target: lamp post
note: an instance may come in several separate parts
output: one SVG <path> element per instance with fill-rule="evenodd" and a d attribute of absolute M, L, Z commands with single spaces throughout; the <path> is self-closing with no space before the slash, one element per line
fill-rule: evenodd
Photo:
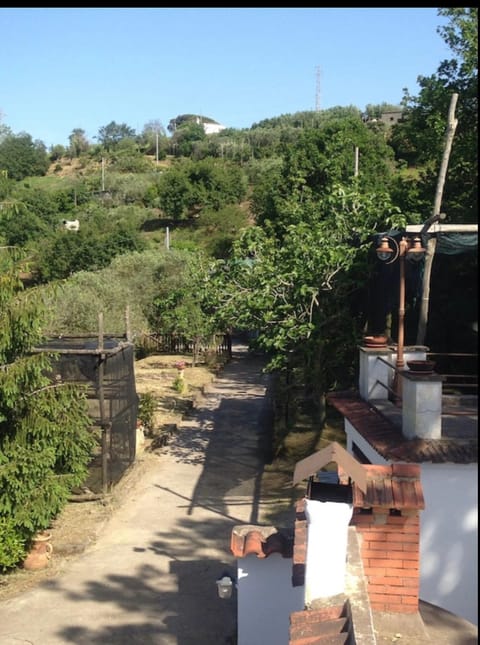
<path fill-rule="evenodd" d="M 376 249 L 377 257 L 387 264 L 391 264 L 398 260 L 399 262 L 399 298 L 398 317 L 397 350 L 396 367 L 393 386 L 394 393 L 397 400 L 401 399 L 401 379 L 398 372 L 404 368 L 404 356 L 405 298 L 405 260 L 416 262 L 421 261 L 425 254 L 425 250 L 422 246 L 421 240 L 418 236 L 412 239 L 404 235 L 399 243 L 392 237 L 388 235 L 384 235 L 381 240 L 380 246 Z"/>

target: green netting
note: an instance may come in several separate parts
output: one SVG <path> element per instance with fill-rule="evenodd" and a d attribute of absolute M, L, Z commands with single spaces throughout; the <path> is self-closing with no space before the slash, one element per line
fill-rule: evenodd
<path fill-rule="evenodd" d="M 440 232 L 435 234 L 437 239 L 437 242 L 435 251 L 436 253 L 452 255 L 476 251 L 478 247 L 478 233 L 462 233 L 454 232 L 448 233 Z"/>

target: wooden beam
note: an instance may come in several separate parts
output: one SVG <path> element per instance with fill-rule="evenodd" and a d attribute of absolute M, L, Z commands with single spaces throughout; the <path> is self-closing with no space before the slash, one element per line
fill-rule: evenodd
<path fill-rule="evenodd" d="M 366 476 L 366 472 L 362 465 L 339 444 L 336 442 L 332 442 L 325 448 L 298 462 L 295 466 L 293 480 L 294 485 L 305 479 L 315 474 L 322 468 L 328 464 L 334 462 L 341 467 L 346 474 L 352 479 L 361 490 L 365 493 L 367 489 Z"/>
<path fill-rule="evenodd" d="M 437 233 L 473 233 L 478 232 L 478 224 L 449 224 L 435 223 L 428 229 L 428 234 Z M 421 225 L 406 225 L 406 233 L 420 233 L 424 225 L 420 224 Z"/>

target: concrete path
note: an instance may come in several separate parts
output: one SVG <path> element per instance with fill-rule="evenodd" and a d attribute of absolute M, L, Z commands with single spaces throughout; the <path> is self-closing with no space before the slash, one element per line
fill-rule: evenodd
<path fill-rule="evenodd" d="M 246 346 L 234 346 L 233 358 L 213 385 L 203 407 L 195 409 L 176 434 L 155 458 L 156 467 L 147 469 L 120 507 L 110 519 L 94 545 L 69 563 L 68 569 L 58 577 L 20 595 L 0 603 L 0 645 L 211 645 L 234 644 L 236 631 L 236 597 L 226 600 L 218 599 L 216 581 L 225 572 L 235 574 L 236 563 L 229 549 L 231 529 L 236 524 L 258 522 L 259 488 L 263 464 L 261 452 L 266 404 L 267 377 L 262 374 L 263 360 L 248 353 Z"/>

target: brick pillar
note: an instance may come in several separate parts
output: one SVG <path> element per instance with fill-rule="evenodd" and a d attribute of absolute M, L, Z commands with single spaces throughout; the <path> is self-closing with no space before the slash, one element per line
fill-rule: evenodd
<path fill-rule="evenodd" d="M 355 526 L 360 538 L 362 560 L 367 583 L 367 589 L 372 609 L 378 611 L 401 613 L 414 613 L 418 611 L 420 575 L 419 566 L 419 552 L 420 524 L 419 509 L 423 507 L 423 496 L 419 480 L 420 466 L 416 464 L 395 464 L 391 466 L 366 466 L 369 481 L 368 492 L 364 494 L 355 489 L 353 514 L 351 524 Z"/>

